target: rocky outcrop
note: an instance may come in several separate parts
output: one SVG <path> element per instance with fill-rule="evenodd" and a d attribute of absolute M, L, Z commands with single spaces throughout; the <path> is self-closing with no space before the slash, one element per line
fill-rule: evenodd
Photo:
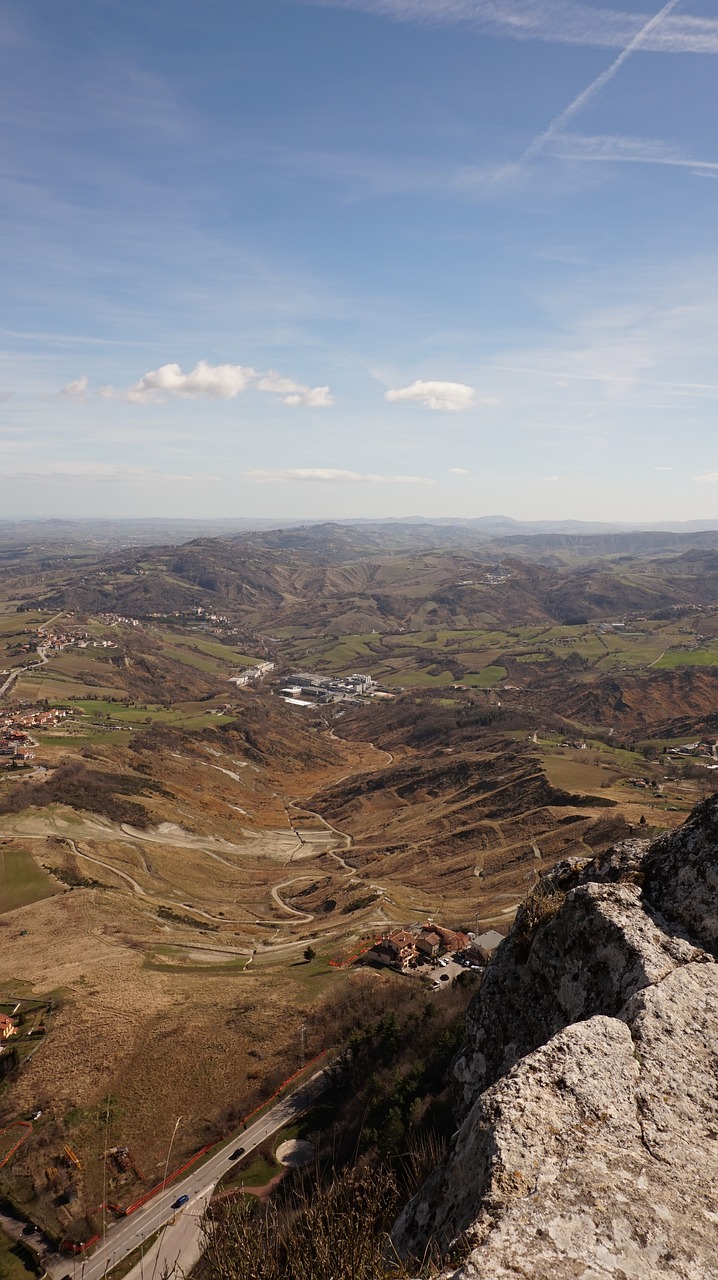
<path fill-rule="evenodd" d="M 468 1014 L 467 1043 L 455 1066 L 464 1118 L 446 1157 L 407 1207 L 393 1230 L 395 1247 L 406 1256 L 421 1257 L 431 1241 L 454 1263 L 442 1274 L 455 1280 L 600 1280 L 718 1280 L 718 967 L 712 954 L 718 937 L 718 799 L 700 805 L 682 829 L 647 846 L 633 842 L 592 863 L 563 864 L 541 883 L 521 911 L 511 935 L 498 950 Z"/>
<path fill-rule="evenodd" d="M 686 823 L 675 832 L 656 841 L 643 861 L 644 895 L 662 914 L 668 923 L 676 925 L 718 957 L 718 801 L 713 798 L 697 807 Z"/>

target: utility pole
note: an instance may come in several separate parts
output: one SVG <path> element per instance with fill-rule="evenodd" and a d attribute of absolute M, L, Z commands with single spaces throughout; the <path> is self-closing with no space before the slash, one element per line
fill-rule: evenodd
<path fill-rule="evenodd" d="M 180 1123 L 183 1117 L 179 1115 L 176 1120 L 168 1148 L 162 1185 L 162 1191 L 166 1188 L 167 1177 L 171 1152 L 174 1140 Z M 151 1275 L 151 1280 L 154 1280 L 157 1265 L 161 1255 L 161 1250 L 158 1246 L 158 1249 Z M 165 1222 L 160 1239 L 162 1239 L 167 1226 Z"/>
<path fill-rule="evenodd" d="M 305 1064 L 306 1033 L 306 1025 L 302 1022 L 300 1030 L 301 1052 L 301 1062 L 302 1068 Z"/>

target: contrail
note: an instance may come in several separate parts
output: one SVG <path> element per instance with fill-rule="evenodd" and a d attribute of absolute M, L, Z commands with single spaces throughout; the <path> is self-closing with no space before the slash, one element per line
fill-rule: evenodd
<path fill-rule="evenodd" d="M 559 114 L 542 133 L 536 137 L 522 155 L 521 161 L 542 151 L 546 144 L 559 134 L 570 121 L 617 73 L 626 60 L 638 49 L 644 40 L 670 13 L 678 4 L 680 0 L 669 0 L 636 34 L 608 68 L 604 71 Z"/>

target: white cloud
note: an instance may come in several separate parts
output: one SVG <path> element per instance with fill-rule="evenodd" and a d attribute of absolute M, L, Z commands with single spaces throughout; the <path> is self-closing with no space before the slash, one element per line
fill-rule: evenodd
<path fill-rule="evenodd" d="M 248 478 L 262 481 L 340 483 L 405 484 L 431 485 L 433 480 L 417 476 L 367 474 L 346 470 L 323 468 L 289 468 L 277 470 L 251 470 L 244 473 Z"/>
<path fill-rule="evenodd" d="M 331 7 L 356 9 L 398 21 L 428 24 L 468 24 L 483 32 L 517 40 L 538 40 L 561 44 L 622 49 L 651 21 L 651 15 L 610 8 L 591 7 L 577 0 L 304 0 L 308 2 Z M 646 32 L 641 47 L 647 51 L 710 54 L 718 53 L 718 21 L 714 18 L 704 18 L 678 14 L 665 17 L 658 28 Z"/>
<path fill-rule="evenodd" d="M 453 467 L 448 469 L 449 474 L 462 475 L 468 475 L 469 471 L 465 468 L 459 467 Z"/>
<path fill-rule="evenodd" d="M 123 390 L 108 386 L 100 388 L 100 396 L 142 403 L 161 402 L 171 399 L 217 398 L 232 399 L 245 390 L 256 375 L 253 369 L 234 364 L 212 365 L 201 359 L 190 373 L 183 374 L 179 363 L 169 363 L 145 374 L 135 384 Z"/>
<path fill-rule="evenodd" d="M 124 389 L 111 386 L 100 387 L 99 393 L 102 397 L 137 403 L 164 403 L 172 399 L 234 399 L 253 385 L 257 390 L 281 395 L 284 403 L 293 406 L 329 407 L 335 403 L 328 386 L 313 388 L 285 377 L 272 370 L 262 375 L 250 367 L 233 364 L 212 365 L 201 359 L 192 371 L 183 373 L 179 364 L 169 363 L 145 374 L 134 384 Z"/>
<path fill-rule="evenodd" d="M 718 471 L 706 473 L 693 477 L 694 480 L 704 483 L 713 484 L 718 484 Z"/>
<path fill-rule="evenodd" d="M 258 390 L 280 394 L 284 403 L 291 406 L 302 405 L 313 407 L 331 407 L 334 403 L 334 398 L 331 394 L 328 386 L 311 388 L 288 378 L 282 376 L 272 369 L 263 374 L 256 385 Z"/>
<path fill-rule="evenodd" d="M 660 472 L 673 472 L 675 468 L 668 466 L 655 466 L 653 469 Z"/>
<path fill-rule="evenodd" d="M 475 396 L 474 388 L 465 384 L 443 381 L 431 381 L 418 380 L 404 388 L 387 390 L 384 398 L 390 402 L 410 401 L 420 403 L 433 410 L 458 411 L 468 408 L 473 404 Z"/>
<path fill-rule="evenodd" d="M 88 378 L 85 374 L 79 378 L 65 384 L 61 390 L 60 395 L 65 398 L 77 400 L 85 400 L 88 386 Z"/>

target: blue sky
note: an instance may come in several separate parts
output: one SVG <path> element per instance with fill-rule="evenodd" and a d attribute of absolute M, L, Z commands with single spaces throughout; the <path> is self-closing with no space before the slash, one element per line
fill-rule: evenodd
<path fill-rule="evenodd" d="M 301 517 L 509 514 L 520 518 L 685 519 L 718 517 L 718 139 L 718 14 L 705 0 L 615 9 L 575 0 L 240 0 L 37 0 L 0 5 L 1 108 L 0 515 L 154 515 Z"/>

